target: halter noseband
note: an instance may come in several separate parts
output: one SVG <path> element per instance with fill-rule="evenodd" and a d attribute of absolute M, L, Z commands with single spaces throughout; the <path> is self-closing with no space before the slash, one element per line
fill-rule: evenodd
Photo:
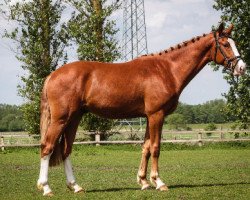
<path fill-rule="evenodd" d="M 229 68 L 231 65 L 231 71 L 235 71 L 234 70 L 237 64 L 241 58 L 240 54 L 239 56 L 235 56 L 232 58 L 228 58 L 223 50 L 220 45 L 218 39 L 222 38 L 223 37 L 218 37 L 217 39 L 216 32 L 214 32 L 214 36 L 216 44 L 215 54 L 214 56 L 214 60 L 216 63 L 216 58 L 218 50 L 220 51 L 223 56 L 223 57 L 227 63 L 226 68 Z M 236 60 L 236 62 L 233 66 L 233 61 Z"/>

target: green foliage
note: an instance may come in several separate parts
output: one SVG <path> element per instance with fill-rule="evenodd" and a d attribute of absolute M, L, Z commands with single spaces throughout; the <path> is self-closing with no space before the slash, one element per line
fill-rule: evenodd
<path fill-rule="evenodd" d="M 25 130 L 29 132 L 31 134 L 39 134 L 40 132 L 40 96 L 38 95 L 35 100 L 31 101 L 28 103 L 26 103 L 21 106 L 21 110 L 23 114 L 23 118 L 25 123 Z"/>
<path fill-rule="evenodd" d="M 205 130 L 206 131 L 213 131 L 217 129 L 217 127 L 214 123 L 210 123 L 206 125 Z"/>
<path fill-rule="evenodd" d="M 203 104 L 195 105 L 189 105 L 181 103 L 180 102 L 175 112 L 176 113 L 182 114 L 185 118 L 186 122 L 189 124 L 208 123 L 224 123 L 233 120 L 232 118 L 228 118 L 225 112 L 222 111 L 226 108 L 226 103 L 224 100 L 220 99 L 216 99 L 216 100 L 209 101 Z"/>
<path fill-rule="evenodd" d="M 181 130 L 179 129 L 184 129 L 188 126 L 186 126 L 186 122 L 187 122 L 184 116 L 184 115 L 178 113 L 174 113 L 174 114 L 169 115 L 166 120 L 167 124 L 169 124 L 170 129 Z"/>
<path fill-rule="evenodd" d="M 67 44 L 67 37 L 65 24 L 60 22 L 61 14 L 64 9 L 62 5 L 62 0 L 53 1 L 51 0 L 37 0 L 18 2 L 14 3 L 9 0 L 5 0 L 5 6 L 9 9 L 0 11 L 7 17 L 9 21 L 14 22 L 14 29 L 10 31 L 5 30 L 4 36 L 16 42 L 18 51 L 16 53 L 17 59 L 23 63 L 22 68 L 26 71 L 25 75 L 21 77 L 23 84 L 18 87 L 19 91 L 19 95 L 23 97 L 26 101 L 26 102 L 22 109 L 26 130 L 30 133 L 39 134 L 39 130 L 40 110 L 39 112 L 40 99 L 40 95 L 45 78 L 57 67 L 60 60 L 66 60 L 66 56 L 64 52 L 65 45 Z"/>
<path fill-rule="evenodd" d="M 92 117 L 94 116 L 90 113 L 86 113 L 88 114 L 85 114 L 81 122 L 81 125 L 84 130 L 93 131 L 101 132 L 105 132 L 109 130 L 113 127 L 114 124 L 113 120 L 108 120 L 98 117 Z"/>
<path fill-rule="evenodd" d="M 247 66 L 250 66 L 250 28 L 249 24 L 250 20 L 250 16 L 249 12 L 250 8 L 250 0 L 215 0 L 214 9 L 222 11 L 221 19 L 226 22 L 234 24 L 234 31 L 232 36 L 237 43 L 237 47 L 244 61 L 246 62 Z M 230 85 L 228 93 L 223 94 L 227 100 L 227 106 L 225 110 L 228 116 L 237 120 L 240 127 L 245 128 L 249 127 L 250 121 L 250 68 L 248 67 L 245 75 L 241 77 L 237 78 L 225 71 L 224 77 Z"/>
<path fill-rule="evenodd" d="M 68 24 L 70 36 L 71 36 L 73 40 L 78 46 L 77 53 L 80 60 L 98 61 L 105 62 L 112 62 L 120 57 L 118 46 L 118 42 L 114 36 L 119 31 L 115 27 L 115 21 L 109 19 L 112 13 L 119 8 L 119 3 L 107 3 L 107 0 L 67 0 L 72 6 L 75 10 L 72 15 L 72 17 Z"/>
<path fill-rule="evenodd" d="M 107 3 L 107 0 L 67 0 L 72 6 L 75 10 L 72 15 L 72 17 L 68 24 L 69 30 L 70 35 L 73 40 L 78 46 L 77 51 L 78 57 L 80 60 L 95 61 L 108 62 L 112 62 L 116 60 L 120 55 L 118 47 L 118 43 L 115 37 L 116 32 L 119 30 L 115 28 L 115 21 L 108 19 L 112 13 L 119 8 L 119 3 Z M 92 131 L 105 132 L 111 129 L 114 124 L 113 120 L 109 120 L 98 117 L 92 114 L 87 114 L 86 116 L 85 114 L 81 123 L 82 127 L 86 130 Z"/>
<path fill-rule="evenodd" d="M 4 104 L 0 104 L 0 131 L 20 131 L 24 130 L 24 124 L 22 118 L 22 114 L 19 107 L 17 106 L 8 105 Z"/>

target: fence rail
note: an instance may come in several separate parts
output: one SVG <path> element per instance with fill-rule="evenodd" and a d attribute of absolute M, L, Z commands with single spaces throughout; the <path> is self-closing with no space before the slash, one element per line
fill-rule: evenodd
<path fill-rule="evenodd" d="M 217 131 L 163 131 L 161 143 L 196 143 L 200 146 L 206 142 L 219 142 L 242 141 L 250 141 L 250 130 L 241 131 L 239 130 L 221 130 Z M 4 133 L 0 133 L 0 147 L 3 151 L 7 147 L 33 147 L 40 146 L 40 135 L 30 135 L 23 133 L 12 134 Z M 97 145 L 106 144 L 143 144 L 143 139 L 137 140 L 111 140 L 113 141 L 107 140 L 101 140 L 101 135 L 103 134 L 88 132 L 78 132 L 77 135 L 76 140 L 73 144 L 93 144 Z M 141 135 L 141 138 L 143 138 L 143 132 L 132 133 L 130 132 L 120 132 L 119 134 L 127 135 L 136 134 Z M 90 135 L 94 135 L 94 141 L 85 141 L 84 136 L 88 136 Z"/>

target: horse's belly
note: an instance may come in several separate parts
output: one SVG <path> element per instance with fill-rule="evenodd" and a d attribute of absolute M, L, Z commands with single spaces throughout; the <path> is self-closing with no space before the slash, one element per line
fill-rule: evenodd
<path fill-rule="evenodd" d="M 102 97 L 97 100 L 93 100 L 87 103 L 86 108 L 87 106 L 87 110 L 102 117 L 107 118 L 115 118 L 113 119 L 120 118 L 131 118 L 144 116 L 144 103 L 141 101 L 135 99 L 133 100 L 127 100 L 124 98 L 118 98 L 120 99 L 114 98 L 106 98 Z"/>

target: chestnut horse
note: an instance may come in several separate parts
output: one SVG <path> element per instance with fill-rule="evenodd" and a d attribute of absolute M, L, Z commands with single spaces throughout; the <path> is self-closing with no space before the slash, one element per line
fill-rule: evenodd
<path fill-rule="evenodd" d="M 144 142 L 142 150 L 142 156 L 137 178 L 142 190 L 146 189 L 150 186 L 146 177 L 148 161 L 151 155 L 152 163 L 150 177 L 150 181 L 158 190 L 163 191 L 168 189 L 164 182 L 160 179 L 158 167 L 158 160 L 160 152 L 160 141 L 162 128 L 165 116 L 173 112 L 177 106 L 179 97 L 183 89 L 206 64 L 211 61 L 222 65 L 236 75 L 240 75 L 244 74 L 246 66 L 241 59 L 234 42 L 230 37 L 233 25 L 226 29 L 221 24 L 217 31 L 197 37 L 157 54 L 146 55 L 125 63 L 117 63 L 113 64 L 109 63 L 91 62 L 80 61 L 67 64 L 50 74 L 45 81 L 41 99 L 41 164 L 40 175 L 37 184 L 38 188 L 42 190 L 44 195 L 49 196 L 53 194 L 48 184 L 48 172 L 49 166 L 56 165 L 63 161 L 64 165 L 67 182 L 67 186 L 76 193 L 84 190 L 76 183 L 69 157 L 71 153 L 73 143 L 79 123 L 84 113 L 91 112 L 102 117 L 109 118 L 123 118 L 146 117 L 147 121 L 147 125 Z"/>

